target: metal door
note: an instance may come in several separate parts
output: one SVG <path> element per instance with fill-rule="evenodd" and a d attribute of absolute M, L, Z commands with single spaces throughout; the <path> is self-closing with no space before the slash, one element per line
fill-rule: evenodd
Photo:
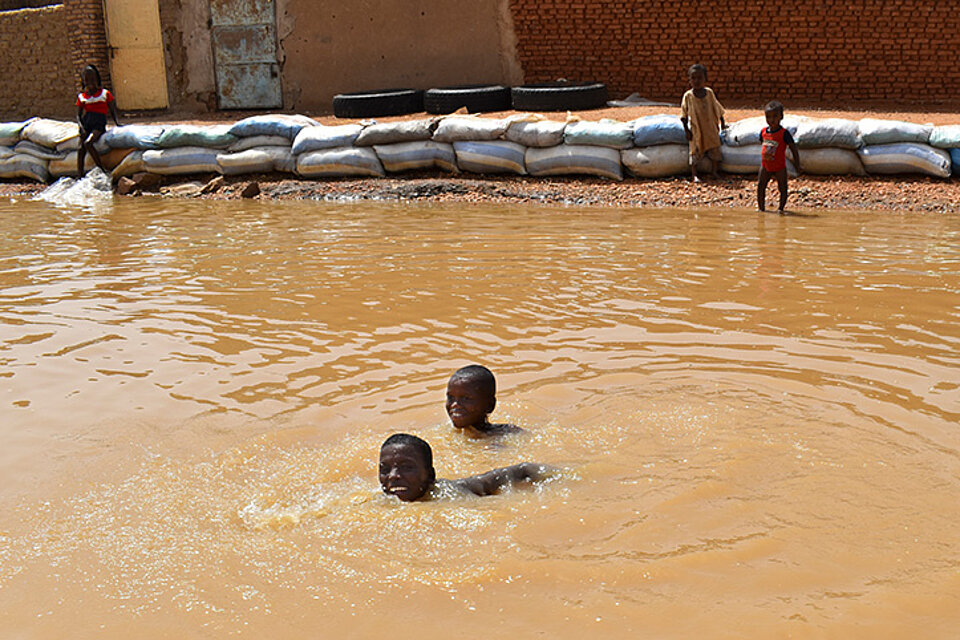
<path fill-rule="evenodd" d="M 118 108 L 123 110 L 167 108 L 168 104 L 165 63 L 162 44 L 158 4 L 156 0 L 104 0 L 104 18 L 110 58 L 111 88 L 116 97 Z"/>
<path fill-rule="evenodd" d="M 277 52 L 274 0 L 210 0 L 212 41 L 216 72 L 218 104 L 221 109 L 257 109 L 282 107 L 281 83 Z"/>

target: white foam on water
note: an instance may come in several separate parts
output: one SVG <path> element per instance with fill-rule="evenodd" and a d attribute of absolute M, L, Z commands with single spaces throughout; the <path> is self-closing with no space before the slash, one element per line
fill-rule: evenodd
<path fill-rule="evenodd" d="M 63 177 L 32 199 L 45 201 L 57 206 L 91 208 L 98 208 L 112 203 L 113 196 L 110 176 L 98 168 L 94 168 L 81 179 Z"/>

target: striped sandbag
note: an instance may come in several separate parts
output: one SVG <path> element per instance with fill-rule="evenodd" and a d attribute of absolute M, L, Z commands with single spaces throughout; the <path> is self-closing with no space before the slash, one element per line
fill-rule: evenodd
<path fill-rule="evenodd" d="M 275 146 L 265 146 L 231 153 L 221 152 L 216 157 L 224 175 L 237 175 L 251 173 L 259 173 L 276 171 L 296 173 L 296 161 L 289 147 Z"/>
<path fill-rule="evenodd" d="M 181 147 L 177 148 L 158 150 L 148 150 L 143 153 L 143 165 L 147 172 L 164 175 L 183 175 L 209 173 L 220 173 L 220 166 L 217 160 L 218 150 L 204 147 Z"/>
<path fill-rule="evenodd" d="M 860 132 L 864 145 L 870 146 L 875 145 L 910 142 L 928 144 L 934 125 L 923 125 L 901 121 L 864 118 L 859 121 Z"/>
<path fill-rule="evenodd" d="M 523 175 L 527 173 L 525 165 L 525 157 L 526 147 L 516 143 L 504 141 L 483 141 L 479 142 L 457 142 L 453 144 L 456 154 L 457 162 L 461 170 L 479 174 L 496 173 L 511 173 Z"/>
<path fill-rule="evenodd" d="M 423 140 L 372 146 L 379 159 L 387 172 L 399 172 L 411 170 L 436 168 L 455 173 L 459 173 L 453 146 L 447 143 L 441 143 L 428 140 Z"/>
<path fill-rule="evenodd" d="M 23 154 L 14 154 L 6 157 L 0 160 L 0 178 L 29 178 L 41 182 L 48 181 L 49 175 L 46 161 L 31 155 Z"/>
<path fill-rule="evenodd" d="M 528 174 L 535 176 L 568 175 L 577 174 L 593 175 L 618 180 L 623 179 L 619 150 L 607 147 L 563 144 L 555 147 L 547 148 L 528 148 L 524 157 Z"/>
<path fill-rule="evenodd" d="M 571 145 L 580 145 L 609 147 L 617 149 L 627 149 L 634 145 L 634 124 L 608 120 L 602 120 L 597 122 L 586 121 L 572 122 L 567 125 L 564 130 L 564 143 Z"/>
<path fill-rule="evenodd" d="M 896 144 L 876 145 L 864 147 L 857 152 L 867 172 L 871 174 L 920 174 L 946 178 L 951 175 L 951 162 L 950 155 L 945 151 L 928 145 L 915 143 L 900 143 Z"/>
<path fill-rule="evenodd" d="M 866 172 L 860 159 L 856 152 L 845 149 L 829 148 L 819 148 L 817 149 L 808 149 L 801 151 L 800 159 L 803 172 L 814 175 L 853 175 L 864 176 Z"/>
<path fill-rule="evenodd" d="M 371 148 L 342 147 L 338 148 L 316 151 L 304 154 L 298 157 L 297 164 L 297 173 L 304 177 L 337 177 L 360 176 L 381 177 L 386 176 L 383 167 L 375 151 Z"/>
<path fill-rule="evenodd" d="M 648 178 L 656 178 L 689 173 L 689 148 L 687 144 L 658 144 L 660 145 L 629 149 L 621 151 L 621 160 L 624 167 L 634 176 Z"/>

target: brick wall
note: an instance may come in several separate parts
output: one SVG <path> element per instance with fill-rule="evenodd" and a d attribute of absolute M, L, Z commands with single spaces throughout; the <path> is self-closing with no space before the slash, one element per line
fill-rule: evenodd
<path fill-rule="evenodd" d="M 97 66 L 105 87 L 112 88 L 104 19 L 103 0 L 64 0 L 64 7 L 69 30 L 70 58 L 77 78 L 84 65 L 91 64 Z"/>
<path fill-rule="evenodd" d="M 75 102 L 79 81 L 72 63 L 67 23 L 63 6 L 0 12 L 0 74 L 10 79 L 10 87 L 0 104 L 0 120 L 18 120 L 38 114 L 69 118 L 76 114 Z"/>
<path fill-rule="evenodd" d="M 779 3 L 762 3 L 755 0 L 510 0 L 518 43 L 518 54 L 528 83 L 559 79 L 605 82 L 616 97 L 638 91 L 645 97 L 678 101 L 687 86 L 686 69 L 696 61 L 708 65 L 710 82 L 722 100 L 747 104 L 779 99 L 789 105 L 856 106 L 894 104 L 956 104 L 960 89 L 960 67 L 957 63 L 956 35 L 960 30 L 960 10 L 956 1 L 906 0 L 785 0 Z"/>

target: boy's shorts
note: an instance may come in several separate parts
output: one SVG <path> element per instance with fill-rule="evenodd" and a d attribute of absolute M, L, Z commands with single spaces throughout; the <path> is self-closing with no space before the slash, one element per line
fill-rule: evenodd
<path fill-rule="evenodd" d="M 721 147 L 715 147 L 698 154 L 692 151 L 689 153 L 689 165 L 695 165 L 705 158 L 708 158 L 713 161 L 719 163 L 722 159 Z"/>

